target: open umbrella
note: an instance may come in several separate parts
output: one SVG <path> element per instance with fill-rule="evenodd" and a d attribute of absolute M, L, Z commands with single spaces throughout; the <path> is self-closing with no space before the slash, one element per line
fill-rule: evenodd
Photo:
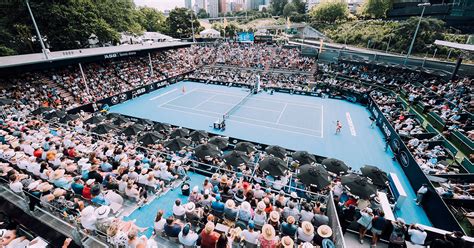
<path fill-rule="evenodd" d="M 12 99 L 4 98 L 0 98 L 0 106 L 12 104 L 14 103 L 14 100 Z"/>
<path fill-rule="evenodd" d="M 297 151 L 292 154 L 293 161 L 294 160 L 295 160 L 299 162 L 299 164 L 310 164 L 316 162 L 316 160 L 315 156 L 311 154 L 306 151 Z"/>
<path fill-rule="evenodd" d="M 75 114 L 68 114 L 66 115 L 59 120 L 60 123 L 67 123 L 67 122 L 75 120 L 79 118 L 79 115 Z"/>
<path fill-rule="evenodd" d="M 354 174 L 348 174 L 341 177 L 341 182 L 349 191 L 351 193 L 362 198 L 367 199 L 376 194 L 376 186 L 371 183 L 367 178 Z"/>
<path fill-rule="evenodd" d="M 232 152 L 226 154 L 223 158 L 226 164 L 230 165 L 234 167 L 237 167 L 242 164 L 246 164 L 248 163 L 250 159 L 248 155 L 245 152 L 233 150 Z"/>
<path fill-rule="evenodd" d="M 172 151 L 178 151 L 191 144 L 191 141 L 185 138 L 178 137 L 178 138 L 173 139 L 165 142 L 164 145 L 165 148 L 167 148 Z"/>
<path fill-rule="evenodd" d="M 319 189 L 321 189 L 331 184 L 331 178 L 329 174 L 326 170 L 322 165 L 317 165 L 305 164 L 299 167 L 300 171 L 297 176 L 300 181 L 304 184 L 308 186 L 311 185 L 315 186 Z"/>
<path fill-rule="evenodd" d="M 266 153 L 270 154 L 274 156 L 282 159 L 286 158 L 286 155 L 287 151 L 283 148 L 279 146 L 273 145 L 271 146 L 269 146 L 265 149 Z"/>
<path fill-rule="evenodd" d="M 94 116 L 90 118 L 85 121 L 84 122 L 84 123 L 91 124 L 97 124 L 102 122 L 105 118 L 101 116 Z"/>
<path fill-rule="evenodd" d="M 123 117 L 121 114 L 117 113 L 109 113 L 106 115 L 106 119 L 109 120 L 114 119 L 118 117 Z"/>
<path fill-rule="evenodd" d="M 190 137 L 192 141 L 201 141 L 203 139 L 207 139 L 208 137 L 208 133 L 206 131 L 202 130 L 196 130 L 192 132 L 191 132 L 189 136 Z"/>
<path fill-rule="evenodd" d="M 115 126 L 108 124 L 100 124 L 98 125 L 92 129 L 90 130 L 93 132 L 99 134 L 104 134 L 108 133 L 114 129 L 115 127 Z"/>
<path fill-rule="evenodd" d="M 169 124 L 163 123 L 157 122 L 159 123 L 156 123 L 153 127 L 154 130 L 159 131 L 168 131 L 172 128 L 171 127 Z"/>
<path fill-rule="evenodd" d="M 157 141 L 163 139 L 164 137 L 161 133 L 157 132 L 147 132 L 147 133 L 138 137 L 138 142 L 143 145 L 155 144 Z"/>
<path fill-rule="evenodd" d="M 283 175 L 286 170 L 288 169 L 285 162 L 281 159 L 276 157 L 268 156 L 266 158 L 259 162 L 259 166 L 261 170 L 266 171 L 271 175 L 274 176 L 279 176 Z"/>
<path fill-rule="evenodd" d="M 46 112 L 49 112 L 53 110 L 52 108 L 48 107 L 40 107 L 35 110 L 31 112 L 33 113 L 31 114 L 36 115 L 40 115 Z"/>
<path fill-rule="evenodd" d="M 142 125 L 138 124 L 134 124 L 129 126 L 123 130 L 122 130 L 121 134 L 123 134 L 127 136 L 137 135 L 137 134 L 145 129 Z"/>
<path fill-rule="evenodd" d="M 120 126 L 120 125 L 125 124 L 130 122 L 130 120 L 129 119 L 125 117 L 120 115 L 121 116 L 117 116 L 113 121 L 113 124 Z"/>
<path fill-rule="evenodd" d="M 384 186 L 388 180 L 388 178 L 387 173 L 381 170 L 377 167 L 369 165 L 364 165 L 360 170 L 364 176 L 370 178 L 375 185 Z"/>
<path fill-rule="evenodd" d="M 247 153 L 255 152 L 257 150 L 253 144 L 249 142 L 241 142 L 237 143 L 234 149 L 235 150 L 241 151 Z"/>
<path fill-rule="evenodd" d="M 337 159 L 331 158 L 327 158 L 322 161 L 322 165 L 329 171 L 339 175 L 342 172 L 347 172 L 349 168 L 343 161 Z"/>
<path fill-rule="evenodd" d="M 222 152 L 219 149 L 216 145 L 211 144 L 207 143 L 208 144 L 202 144 L 195 147 L 194 152 L 195 156 L 201 159 L 203 159 L 209 156 L 214 158 L 220 156 Z"/>
<path fill-rule="evenodd" d="M 139 120 L 135 121 L 135 123 L 140 124 L 146 126 L 152 126 L 154 125 L 153 121 L 146 119 L 137 119 Z"/>
<path fill-rule="evenodd" d="M 182 137 L 187 137 L 189 134 L 189 130 L 184 128 L 178 128 L 171 132 L 170 136 L 171 138 Z"/>
<path fill-rule="evenodd" d="M 55 111 L 53 111 L 46 114 L 44 118 L 48 120 L 57 119 L 59 119 L 63 117 L 67 114 L 65 111 L 57 110 Z"/>
<path fill-rule="evenodd" d="M 215 136 L 216 137 L 212 137 L 209 141 L 209 143 L 216 145 L 220 149 L 224 149 L 228 147 L 229 143 L 228 139 L 223 137 Z"/>

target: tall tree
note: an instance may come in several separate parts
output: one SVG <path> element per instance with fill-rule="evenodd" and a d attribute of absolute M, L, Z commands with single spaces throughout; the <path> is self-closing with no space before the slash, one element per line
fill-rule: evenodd
<path fill-rule="evenodd" d="M 163 32 L 166 24 L 165 23 L 166 19 L 163 13 L 153 8 L 145 7 L 141 7 L 143 8 L 139 8 L 139 14 L 141 14 L 141 16 L 139 16 L 139 20 L 142 27 L 144 27 L 146 31 L 153 32 Z"/>
<path fill-rule="evenodd" d="M 333 1 L 329 0 L 329 1 L 322 2 L 312 9 L 310 13 L 310 16 L 313 22 L 322 23 L 332 24 L 338 22 L 346 20 L 349 16 L 349 12 L 348 7 L 346 2 L 338 1 Z"/>
<path fill-rule="evenodd" d="M 271 7 L 273 15 L 277 15 L 278 16 L 283 14 L 283 10 L 285 6 L 288 2 L 288 0 L 272 0 L 271 3 Z"/>
<path fill-rule="evenodd" d="M 296 15 L 298 14 L 296 6 L 292 3 L 287 3 L 284 8 L 283 11 L 283 15 L 284 17 L 288 17 L 291 16 Z"/>
<path fill-rule="evenodd" d="M 306 1 L 300 0 L 293 0 L 291 3 L 296 7 L 296 11 L 300 14 L 305 14 L 306 12 Z"/>
<path fill-rule="evenodd" d="M 166 21 L 168 30 L 167 31 L 170 36 L 177 38 L 187 38 L 192 36 L 192 30 L 191 19 L 194 27 L 195 34 L 202 30 L 199 22 L 194 14 L 194 12 L 188 9 L 184 8 L 176 8 L 170 11 L 169 16 Z"/>
<path fill-rule="evenodd" d="M 372 18 L 376 19 L 385 18 L 386 16 L 387 11 L 391 9 L 392 5 L 392 1 L 390 0 L 365 0 L 363 4 L 358 10 L 359 15 L 360 15 L 366 18 Z"/>

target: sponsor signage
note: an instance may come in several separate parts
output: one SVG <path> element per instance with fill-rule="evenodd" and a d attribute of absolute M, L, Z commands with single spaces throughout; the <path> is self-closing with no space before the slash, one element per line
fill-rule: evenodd
<path fill-rule="evenodd" d="M 131 52 L 115 53 L 108 54 L 104 55 L 104 57 L 105 59 L 109 59 L 121 57 L 134 55 L 138 54 L 137 53 L 133 51 Z"/>

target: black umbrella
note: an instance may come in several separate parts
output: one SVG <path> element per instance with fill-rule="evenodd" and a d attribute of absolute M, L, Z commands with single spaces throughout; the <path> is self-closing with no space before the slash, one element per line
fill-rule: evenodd
<path fill-rule="evenodd" d="M 273 145 L 271 146 L 269 146 L 265 149 L 266 153 L 270 154 L 274 156 L 282 159 L 286 158 L 286 155 L 287 151 L 283 148 L 279 146 Z"/>
<path fill-rule="evenodd" d="M 53 110 L 52 108 L 48 107 L 39 107 L 39 108 L 33 111 L 32 112 L 33 115 L 40 115 L 46 112 L 49 112 Z"/>
<path fill-rule="evenodd" d="M 225 155 L 223 158 L 226 164 L 230 165 L 234 167 L 237 167 L 242 164 L 246 164 L 248 163 L 250 159 L 248 155 L 245 152 L 233 150 L 233 151 Z"/>
<path fill-rule="evenodd" d="M 66 115 L 59 120 L 62 123 L 67 123 L 67 122 L 75 120 L 79 118 L 79 115 L 75 114 L 68 114 Z"/>
<path fill-rule="evenodd" d="M 51 120 L 57 118 L 55 119 L 59 119 L 63 117 L 67 114 L 65 111 L 57 110 L 55 111 L 53 111 L 46 114 L 44 118 L 48 120 Z"/>
<path fill-rule="evenodd" d="M 299 162 L 299 164 L 310 164 L 316 162 L 316 160 L 315 156 L 311 154 L 306 151 L 297 151 L 292 154 L 293 161 L 294 160 L 295 160 Z"/>
<path fill-rule="evenodd" d="M 172 131 L 172 133 L 170 135 L 171 138 L 182 137 L 187 137 L 189 134 L 189 130 L 184 128 L 179 128 Z"/>
<path fill-rule="evenodd" d="M 255 152 L 257 150 L 253 144 L 249 142 L 241 142 L 237 143 L 234 149 L 235 150 L 241 151 L 247 153 Z"/>
<path fill-rule="evenodd" d="M 100 124 L 98 125 L 92 129 L 90 130 L 93 132 L 99 134 L 104 134 L 108 133 L 114 129 L 115 127 L 115 126 L 108 124 Z"/>
<path fill-rule="evenodd" d="M 261 170 L 266 171 L 271 175 L 274 176 L 278 176 L 283 175 L 286 170 L 288 169 L 285 162 L 281 159 L 276 157 L 268 156 L 266 158 L 259 162 L 259 166 Z"/>
<path fill-rule="evenodd" d="M 201 141 L 203 139 L 207 139 L 208 137 L 208 133 L 206 131 L 202 130 L 196 130 L 192 132 L 191 132 L 189 136 L 190 137 L 192 141 Z"/>
<path fill-rule="evenodd" d="M 94 116 L 90 118 L 85 121 L 84 123 L 91 124 L 97 124 L 102 122 L 105 118 L 101 116 Z"/>
<path fill-rule="evenodd" d="M 121 114 L 117 113 L 109 113 L 106 115 L 106 119 L 109 120 L 114 119 L 118 117 L 123 117 Z"/>
<path fill-rule="evenodd" d="M 163 139 L 164 137 L 161 133 L 155 132 L 149 132 L 141 136 L 137 139 L 140 144 L 145 145 L 154 144 L 159 140 Z"/>
<path fill-rule="evenodd" d="M 0 98 L 0 106 L 5 105 L 13 104 L 14 102 L 14 100 L 12 99 L 4 98 Z"/>
<path fill-rule="evenodd" d="M 388 178 L 387 173 L 381 170 L 377 167 L 369 165 L 364 165 L 360 170 L 364 176 L 370 178 L 375 185 L 384 186 L 388 180 Z"/>
<path fill-rule="evenodd" d="M 224 149 L 228 147 L 229 143 L 228 139 L 223 137 L 215 136 L 216 137 L 212 137 L 209 141 L 209 143 L 216 145 L 220 149 Z"/>
<path fill-rule="evenodd" d="M 322 161 L 322 164 L 326 169 L 327 170 L 336 174 L 340 174 L 342 172 L 347 172 L 349 168 L 343 161 L 337 159 L 331 158 L 327 158 Z"/>
<path fill-rule="evenodd" d="M 164 143 L 164 147 L 167 148 L 172 151 L 178 151 L 185 147 L 190 145 L 191 143 L 191 141 L 187 139 L 179 137 L 168 141 Z"/>
<path fill-rule="evenodd" d="M 209 156 L 215 158 L 215 157 L 219 157 L 221 154 L 222 153 L 216 145 L 211 144 L 207 143 L 208 144 L 202 144 L 195 147 L 194 152 L 195 156 L 202 159 Z"/>
<path fill-rule="evenodd" d="M 331 178 L 329 174 L 326 170 L 322 165 L 317 165 L 305 164 L 299 167 L 300 171 L 297 176 L 300 181 L 304 184 L 308 186 L 311 185 L 315 186 L 319 189 L 321 189 L 331 184 Z"/>
<path fill-rule="evenodd" d="M 142 125 L 138 124 L 134 124 L 129 126 L 123 130 L 122 130 L 121 134 L 123 134 L 127 136 L 137 135 L 137 134 L 145 129 Z"/>
<path fill-rule="evenodd" d="M 362 198 L 367 199 L 376 194 L 376 186 L 371 183 L 367 178 L 354 174 L 348 174 L 341 177 L 341 182 L 349 191 L 351 193 Z"/>
<path fill-rule="evenodd" d="M 159 131 L 169 131 L 171 128 L 172 127 L 168 124 L 162 123 L 156 123 L 153 127 L 154 130 Z"/>
<path fill-rule="evenodd" d="M 125 124 L 131 121 L 127 118 L 123 116 L 118 116 L 113 120 L 113 124 L 120 126 L 120 125 Z"/>
<path fill-rule="evenodd" d="M 137 119 L 139 120 L 135 121 L 135 123 L 140 124 L 146 126 L 152 126 L 154 125 L 153 121 L 146 119 Z"/>

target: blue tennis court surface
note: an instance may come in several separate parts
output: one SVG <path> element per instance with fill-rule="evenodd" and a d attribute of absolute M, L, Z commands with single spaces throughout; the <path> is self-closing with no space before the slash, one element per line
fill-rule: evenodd
<path fill-rule="evenodd" d="M 415 194 L 399 164 L 391 160 L 393 153 L 384 151 L 385 144 L 381 131 L 377 128 L 370 128 L 369 111 L 363 106 L 340 100 L 280 93 L 269 94 L 265 92 L 250 96 L 230 116 L 226 122 L 227 126 L 224 132 L 216 131 L 210 126 L 225 113 L 229 111 L 250 93 L 246 89 L 189 82 L 181 82 L 112 107 L 110 112 L 114 112 L 195 129 L 200 129 L 219 134 L 262 143 L 278 145 L 295 150 L 305 150 L 319 155 L 341 159 L 354 169 L 358 169 L 367 164 L 376 166 L 387 172 L 392 172 L 397 174 L 408 195 L 407 201 L 403 204 L 402 209 L 395 212 L 395 216 L 404 218 L 407 222 L 431 225 L 422 208 L 414 203 Z M 339 135 L 335 135 L 335 124 L 338 119 L 344 127 Z"/>

